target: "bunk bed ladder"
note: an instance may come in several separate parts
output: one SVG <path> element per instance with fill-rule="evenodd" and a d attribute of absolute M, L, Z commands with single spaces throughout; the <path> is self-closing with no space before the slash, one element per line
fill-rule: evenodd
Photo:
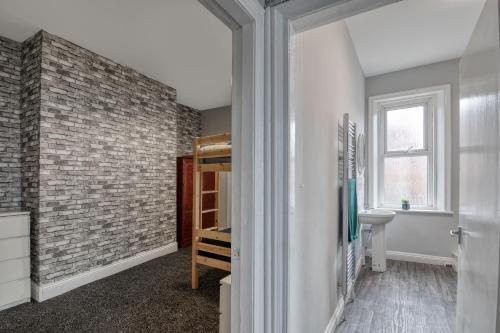
<path fill-rule="evenodd" d="M 220 214 L 219 181 L 219 172 L 223 171 L 226 172 L 231 172 L 231 161 L 226 159 L 231 157 L 230 134 L 226 133 L 225 134 L 203 137 L 194 139 L 193 144 L 194 157 L 193 158 L 193 216 L 192 269 L 192 288 L 197 290 L 199 283 L 199 274 L 198 265 L 203 265 L 231 272 L 231 237 L 230 230 L 219 231 Z M 214 173 L 213 188 L 208 186 L 204 186 L 205 178 L 204 173 Z M 219 147 L 213 150 L 203 151 L 202 146 L 219 145 L 223 142 L 226 147 Z M 207 202 L 208 206 L 204 205 L 205 199 L 209 196 L 213 196 L 213 204 Z M 211 217 L 207 217 L 209 213 Z"/>

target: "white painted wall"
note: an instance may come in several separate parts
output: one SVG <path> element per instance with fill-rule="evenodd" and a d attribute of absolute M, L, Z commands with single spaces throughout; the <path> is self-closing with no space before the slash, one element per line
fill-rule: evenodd
<path fill-rule="evenodd" d="M 451 209 L 456 214 L 452 215 L 435 215 L 412 213 L 398 213 L 394 221 L 386 226 L 387 250 L 445 257 L 452 257 L 453 252 L 457 250 L 456 240 L 449 237 L 449 230 L 456 228 L 458 223 L 459 186 L 459 59 L 447 61 L 367 78 L 366 83 L 366 97 L 383 94 L 445 84 L 451 84 L 451 120 L 452 136 L 451 191 Z M 368 111 L 368 100 L 366 106 Z"/>
<path fill-rule="evenodd" d="M 291 171 L 290 180 L 291 200 L 289 227 L 289 305 L 288 326 L 289 332 L 324 332 L 334 312 L 338 302 L 337 282 L 338 228 L 338 126 L 342 121 L 342 113 L 349 112 L 362 131 L 364 127 L 364 88 L 365 80 L 347 29 L 345 22 L 341 21 L 295 35 L 292 41 L 294 49 L 292 53 L 291 86 L 292 95 L 291 118 Z"/>
<path fill-rule="evenodd" d="M 201 116 L 202 136 L 206 136 L 219 134 L 228 132 L 231 133 L 231 105 L 227 106 L 201 111 Z"/>

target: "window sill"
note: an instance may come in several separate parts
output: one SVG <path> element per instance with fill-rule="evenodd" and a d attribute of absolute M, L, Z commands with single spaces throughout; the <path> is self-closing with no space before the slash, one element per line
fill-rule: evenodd
<path fill-rule="evenodd" d="M 383 209 L 387 209 L 396 212 L 396 214 L 407 215 L 436 215 L 453 216 L 454 212 L 453 211 L 441 210 L 422 210 L 416 209 L 404 210 L 400 209 L 384 208 L 380 208 Z"/>

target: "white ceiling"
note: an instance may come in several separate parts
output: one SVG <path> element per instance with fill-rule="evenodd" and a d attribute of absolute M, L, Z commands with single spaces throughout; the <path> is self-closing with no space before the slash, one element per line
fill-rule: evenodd
<path fill-rule="evenodd" d="M 348 28 L 365 75 L 367 77 L 461 57 L 466 47 L 485 0 L 406 0 L 346 19 Z"/>
<path fill-rule="evenodd" d="M 43 29 L 140 72 L 177 89 L 179 102 L 201 110 L 230 104 L 231 88 L 231 66 L 232 40 L 231 31 L 196 0 L 27 0 L 0 0 L 0 35 L 18 41 L 23 41 L 39 30 Z"/>

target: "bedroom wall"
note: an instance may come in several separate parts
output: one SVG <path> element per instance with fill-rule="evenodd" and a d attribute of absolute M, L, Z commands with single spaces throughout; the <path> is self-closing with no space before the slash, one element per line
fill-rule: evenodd
<path fill-rule="evenodd" d="M 193 139 L 200 136 L 201 134 L 202 119 L 201 112 L 195 109 L 185 105 L 177 103 L 177 150 L 177 156 L 187 156 L 193 154 Z"/>
<path fill-rule="evenodd" d="M 227 106 L 205 110 L 201 111 L 202 136 L 207 136 L 219 134 L 224 133 L 231 133 L 231 105 Z"/>
<path fill-rule="evenodd" d="M 190 153 L 192 137 L 200 135 L 200 116 L 197 110 L 177 104 L 175 89 L 49 33 L 40 32 L 23 44 L 21 89 L 23 153 L 23 206 L 32 211 L 32 279 L 41 286 L 160 247 L 175 243 L 176 223 L 176 155 Z"/>
<path fill-rule="evenodd" d="M 387 245 L 387 250 L 409 253 L 445 257 L 452 257 L 457 250 L 457 244 L 456 239 L 449 237 L 449 230 L 457 228 L 458 223 L 459 201 L 459 163 L 451 163 L 451 209 L 455 214 L 427 214 L 407 212 L 398 212 L 394 221 L 387 225 L 386 229 Z M 451 128 L 452 144 L 451 161 L 459 161 L 459 96 L 460 92 L 459 83 L 459 59 L 447 61 L 418 67 L 372 77 L 366 79 L 366 103 L 368 111 L 368 97 L 378 95 L 445 84 L 451 84 Z"/>
<path fill-rule="evenodd" d="M 41 80 L 41 59 L 42 35 L 41 31 L 22 43 L 21 95 L 20 103 L 21 109 L 21 129 L 22 151 L 21 161 L 22 193 L 22 206 L 23 210 L 30 211 L 31 255 L 31 277 L 36 280 L 38 277 L 38 269 L 40 260 L 38 248 L 41 240 L 39 236 L 40 223 L 38 223 L 39 211 L 39 204 L 40 146 L 40 138 L 39 134 L 40 130 Z"/>
<path fill-rule="evenodd" d="M 291 214 L 289 224 L 289 274 L 290 278 L 289 293 L 290 305 L 288 319 L 290 332 L 324 332 L 339 302 L 338 282 L 341 256 L 338 246 L 339 213 L 338 178 L 338 126 L 345 111 L 349 113 L 362 132 L 364 128 L 364 77 L 345 23 L 341 21 L 296 35 L 293 41 L 294 50 L 292 60 L 292 122 L 291 181 Z M 363 204 L 363 186 L 361 177 L 358 186 L 358 202 L 361 208 Z"/>
<path fill-rule="evenodd" d="M 21 205 L 21 157 L 20 108 L 20 88 L 21 66 L 21 44 L 15 41 L 0 37 L 0 210 L 20 209 Z"/>

